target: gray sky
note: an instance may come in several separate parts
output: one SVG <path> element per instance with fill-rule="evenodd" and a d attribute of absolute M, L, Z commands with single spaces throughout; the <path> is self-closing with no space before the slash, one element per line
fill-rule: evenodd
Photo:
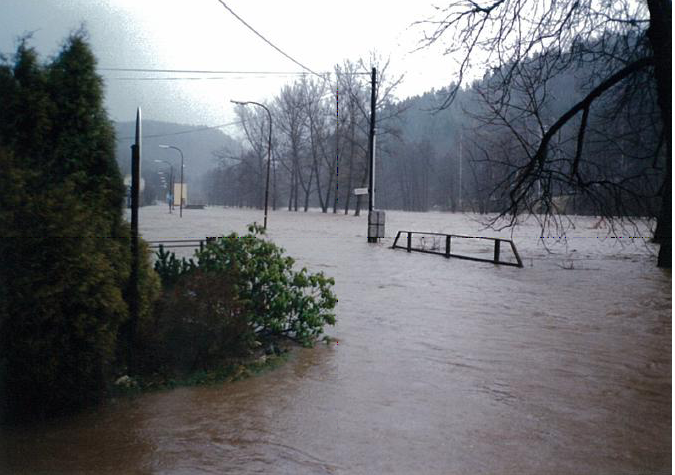
<path fill-rule="evenodd" d="M 84 22 L 101 68 L 136 68 L 247 71 L 300 71 L 300 68 L 257 37 L 215 0 L 0 0 L 3 13 L 0 17 L 0 52 L 10 53 L 15 49 L 17 38 L 25 32 L 34 31 L 32 43 L 45 59 L 54 54 L 69 32 Z M 367 58 L 371 50 L 390 57 L 394 72 L 406 74 L 406 79 L 397 94 L 404 97 L 447 85 L 452 79 L 453 63 L 436 49 L 409 54 L 422 36 L 421 28 L 408 28 L 411 23 L 429 16 L 434 11 L 429 1 L 342 0 L 338 2 L 314 0 L 224 0 L 227 5 L 264 36 L 296 60 L 315 71 L 331 71 L 334 64 L 346 59 Z M 108 110 L 114 120 L 133 120 L 136 106 L 141 106 L 145 118 L 199 125 L 226 124 L 234 119 L 231 99 L 260 101 L 272 97 L 288 78 L 276 76 L 228 76 L 224 79 L 170 80 L 123 80 L 130 77 L 205 77 L 198 74 L 105 72 Z"/>

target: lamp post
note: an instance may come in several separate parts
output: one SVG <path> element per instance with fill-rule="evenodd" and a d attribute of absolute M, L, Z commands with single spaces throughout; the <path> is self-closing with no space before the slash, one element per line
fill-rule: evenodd
<path fill-rule="evenodd" d="M 171 198 L 169 202 L 169 204 L 170 214 L 171 214 L 173 206 L 173 192 L 174 192 L 173 188 L 174 178 L 173 165 L 169 162 L 165 160 L 163 160 L 155 159 L 154 162 L 159 163 L 165 163 L 169 165 L 170 166 L 169 189 L 169 194 Z"/>
<path fill-rule="evenodd" d="M 244 106 L 250 104 L 256 105 L 261 107 L 265 109 L 268 115 L 269 121 L 268 155 L 267 167 L 266 182 L 265 193 L 264 216 L 264 229 L 268 228 L 267 227 L 268 208 L 269 186 L 270 176 L 271 154 L 272 123 L 271 113 L 268 108 L 262 104 L 252 101 L 248 101 L 244 102 L 233 100 L 229 101 L 235 104 Z"/>
<path fill-rule="evenodd" d="M 160 144 L 158 148 L 169 149 L 175 149 L 180 153 L 181 157 L 181 182 L 180 205 L 180 216 L 182 219 L 183 199 L 183 192 L 184 182 L 183 178 L 184 160 L 183 152 L 180 148 L 170 145 Z"/>

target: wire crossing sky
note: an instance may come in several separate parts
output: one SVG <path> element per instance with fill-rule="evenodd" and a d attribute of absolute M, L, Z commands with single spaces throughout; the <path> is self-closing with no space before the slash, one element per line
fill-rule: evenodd
<path fill-rule="evenodd" d="M 235 120 L 231 99 L 263 102 L 277 94 L 283 85 L 303 75 L 323 77 L 345 60 L 367 60 L 372 51 L 385 59 L 389 56 L 392 76 L 404 73 L 407 77 L 397 91 L 401 98 L 446 86 L 453 80 L 453 64 L 438 51 L 424 50 L 412 53 L 424 35 L 410 24 L 429 17 L 434 11 L 430 1 L 406 2 L 345 0 L 329 4 L 308 0 L 259 0 L 247 2 L 240 0 L 200 0 L 192 2 L 181 0 L 76 0 L 54 2 L 39 0 L 3 0 L 3 13 L 0 17 L 0 51 L 11 58 L 19 37 L 32 31 L 31 43 L 45 59 L 56 53 L 69 33 L 84 25 L 106 85 L 106 106 L 112 118 L 121 121 L 133 120 L 136 108 L 140 106 L 146 119 L 170 121 L 198 126 L 223 123 Z"/>
<path fill-rule="evenodd" d="M 283 51 L 271 42 L 261 34 L 235 13 L 232 9 L 227 6 L 223 0 L 218 0 L 218 2 L 243 24 L 248 28 L 255 34 L 264 41 L 284 56 L 302 68 L 320 78 L 325 79 L 320 75 L 304 65 Z"/>

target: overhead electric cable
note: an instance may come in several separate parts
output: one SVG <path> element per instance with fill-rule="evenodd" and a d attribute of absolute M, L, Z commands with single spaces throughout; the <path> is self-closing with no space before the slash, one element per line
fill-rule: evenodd
<path fill-rule="evenodd" d="M 315 72 L 301 63 L 296 60 L 276 46 L 268 40 L 234 12 L 231 8 L 226 5 L 223 0 L 218 0 L 220 4 L 232 14 L 236 18 L 247 27 L 254 33 L 264 41 L 284 56 L 302 68 L 317 76 L 326 81 L 326 78 Z"/>
<path fill-rule="evenodd" d="M 150 72 L 173 73 L 183 73 L 206 74 L 248 74 L 271 75 L 302 75 L 307 73 L 303 71 L 242 71 L 220 70 L 200 70 L 178 69 L 163 69 L 141 68 L 98 68 L 99 71 L 133 72 Z"/>
<path fill-rule="evenodd" d="M 222 76 L 200 77 L 115 77 L 107 78 L 107 80 L 132 81 L 170 81 L 193 80 L 199 81 L 200 80 L 240 80 L 263 79 L 270 79 L 270 76 L 261 75 L 259 76 Z"/>
<path fill-rule="evenodd" d="M 227 74 L 238 75 L 281 76 L 300 76 L 309 74 L 305 71 L 243 71 L 221 70 L 202 70 L 180 69 L 164 69 L 142 68 L 114 68 L 97 68 L 98 71 L 115 72 L 128 72 L 151 73 L 173 73 L 180 74 L 184 73 L 199 74 Z M 340 75 L 370 75 L 371 72 L 355 71 L 353 72 L 341 72 Z M 322 74 L 327 75 L 332 73 L 327 71 L 318 75 L 323 79 Z M 318 74 L 313 72 L 311 74 Z"/>
<path fill-rule="evenodd" d="M 164 134 L 144 135 L 142 137 L 143 139 L 148 138 L 155 138 L 186 134 L 199 132 L 214 129 L 235 125 L 239 125 L 243 123 L 240 121 L 224 124 L 201 128 L 182 131 L 171 133 Z M 132 136 L 122 137 L 117 138 L 117 140 L 132 140 L 136 137 Z"/>

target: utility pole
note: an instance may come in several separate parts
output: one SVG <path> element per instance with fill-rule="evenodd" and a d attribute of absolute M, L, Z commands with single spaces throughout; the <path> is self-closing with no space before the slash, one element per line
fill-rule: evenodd
<path fill-rule="evenodd" d="M 375 138 L 376 106 L 376 68 L 374 66 L 371 73 L 371 110 L 370 119 L 369 142 L 369 158 L 370 162 L 369 169 L 369 212 L 372 212 L 374 207 L 374 199 L 375 183 L 374 178 Z M 374 241 L 369 241 L 370 242 L 376 242 Z"/>
<path fill-rule="evenodd" d="M 339 197 L 339 77 L 336 71 L 336 125 L 335 130 L 336 170 L 336 180 L 335 197 L 333 207 L 333 213 L 336 214 L 338 205 Z"/>
<path fill-rule="evenodd" d="M 379 212 L 374 212 L 375 198 L 375 134 L 376 112 L 376 68 L 373 67 L 371 73 L 371 110 L 370 119 L 369 142 L 369 185 L 368 189 L 369 201 L 368 226 L 368 237 L 367 239 L 369 243 L 377 243 L 378 239 L 377 227 Z"/>
<path fill-rule="evenodd" d="M 459 206 L 459 211 L 461 212 L 463 211 L 462 206 L 462 173 L 463 151 L 462 147 L 463 143 L 463 127 L 460 132 L 459 155 L 459 200 L 458 198 Z"/>

